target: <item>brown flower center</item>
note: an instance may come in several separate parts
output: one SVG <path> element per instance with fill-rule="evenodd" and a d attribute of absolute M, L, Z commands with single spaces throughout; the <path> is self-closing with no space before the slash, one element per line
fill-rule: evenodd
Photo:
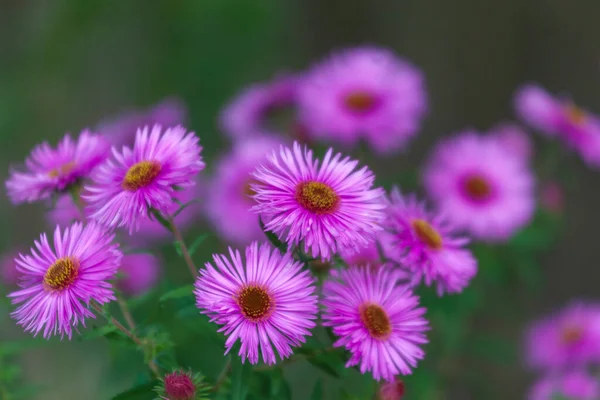
<path fill-rule="evenodd" d="M 575 125 L 581 125 L 586 121 L 587 117 L 586 112 L 580 108 L 573 104 L 568 104 L 564 109 L 564 111 L 568 120 Z"/>
<path fill-rule="evenodd" d="M 256 194 L 256 192 L 252 187 L 252 185 L 260 184 L 258 183 L 260 182 L 254 179 L 248 179 L 245 183 L 243 187 L 243 195 L 249 199 L 249 200 L 253 200 L 253 198 Z"/>
<path fill-rule="evenodd" d="M 337 208 L 339 204 L 339 197 L 331 187 L 325 183 L 313 181 L 299 183 L 296 189 L 296 199 L 301 206 L 307 210 L 319 214 L 326 214 L 334 212 Z"/>
<path fill-rule="evenodd" d="M 272 299 L 265 289 L 257 286 L 246 286 L 237 297 L 237 303 L 239 304 L 242 314 L 251 321 L 258 321 L 269 315 L 274 305 Z"/>
<path fill-rule="evenodd" d="M 46 272 L 43 279 L 45 286 L 54 290 L 62 290 L 72 285 L 79 273 L 79 261 L 73 257 L 64 257 L 55 261 Z"/>
<path fill-rule="evenodd" d="M 52 178 L 54 178 L 65 175 L 71 171 L 75 166 L 76 165 L 74 161 L 73 161 L 66 163 L 59 167 L 55 168 L 48 172 L 48 176 Z"/>
<path fill-rule="evenodd" d="M 357 114 L 363 114 L 367 113 L 371 111 L 376 107 L 377 103 L 377 99 L 370 94 L 364 91 L 354 91 L 345 96 L 344 100 L 344 104 L 348 110 Z"/>
<path fill-rule="evenodd" d="M 465 180 L 464 185 L 465 193 L 474 200 L 479 201 L 485 200 L 491 195 L 492 189 L 487 180 L 482 177 L 478 175 L 473 175 Z"/>
<path fill-rule="evenodd" d="M 564 344 L 572 344 L 577 342 L 582 338 L 583 334 L 583 329 L 580 328 L 582 327 L 576 326 L 568 326 L 563 329 L 561 338 Z"/>
<path fill-rule="evenodd" d="M 361 307 L 360 314 L 361 320 L 371 335 L 373 337 L 377 339 L 385 339 L 391 332 L 391 324 L 387 313 L 379 306 L 375 304 L 368 304 Z"/>
<path fill-rule="evenodd" d="M 126 190 L 131 191 L 135 191 L 152 183 L 161 171 L 161 164 L 155 161 L 142 161 L 129 168 L 122 182 L 122 187 Z"/>
<path fill-rule="evenodd" d="M 420 240 L 430 248 L 437 250 L 441 248 L 443 243 L 441 235 L 426 221 L 421 219 L 416 219 L 412 221 L 412 226 L 415 233 Z"/>

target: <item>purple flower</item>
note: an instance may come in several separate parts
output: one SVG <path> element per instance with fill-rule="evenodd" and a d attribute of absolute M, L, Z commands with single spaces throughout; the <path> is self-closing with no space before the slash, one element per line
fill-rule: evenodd
<path fill-rule="evenodd" d="M 241 341 L 240 355 L 243 363 L 247 357 L 251 364 L 257 364 L 259 357 L 259 347 L 264 363 L 271 364 L 276 363 L 276 357 L 272 347 L 273 345 L 282 360 L 292 354 L 292 346 L 298 346 L 305 341 L 305 336 L 311 336 L 309 329 L 314 328 L 317 311 L 317 300 L 313 278 L 308 270 L 302 270 L 302 264 L 293 260 L 290 254 L 283 255 L 277 250 L 271 250 L 267 243 L 259 247 L 254 241 L 246 250 L 245 263 L 238 251 L 229 250 L 230 260 L 224 255 L 213 255 L 216 268 L 208 262 L 195 284 L 195 293 L 198 307 L 202 313 L 210 315 L 212 321 L 224 326 L 219 330 L 229 336 L 226 342 L 226 354 L 230 351 L 237 340 Z"/>
<path fill-rule="evenodd" d="M 377 153 L 390 153 L 405 147 L 407 142 L 417 133 L 427 109 L 427 97 L 422 73 L 409 63 L 387 50 L 373 47 L 362 47 L 339 52 L 313 67 L 300 82 L 298 90 L 298 105 L 301 122 L 314 138 L 354 146 L 360 139 L 364 139 Z"/>
<path fill-rule="evenodd" d="M 515 155 L 521 157 L 525 162 L 529 162 L 534 154 L 534 145 L 526 132 L 519 125 L 511 123 L 502 123 L 493 127 L 490 131 L 490 136 L 499 141 L 500 145 L 511 151 Z"/>
<path fill-rule="evenodd" d="M 377 232 L 381 230 L 380 224 L 385 206 L 382 200 L 384 192 L 381 188 L 373 189 L 374 177 L 373 173 L 365 167 L 355 171 L 358 162 L 347 157 L 342 159 L 342 154 L 334 154 L 332 149 L 328 150 L 321 164 L 313 158 L 312 150 L 303 150 L 298 143 L 294 143 L 293 149 L 282 147 L 279 152 L 274 151 L 269 157 L 267 161 L 253 172 L 252 176 L 257 182 L 251 185 L 257 205 L 252 209 L 261 214 L 267 230 L 272 231 L 293 245 L 299 245 L 302 240 L 305 252 L 310 252 L 313 256 L 328 260 L 340 249 L 358 250 L 373 241 Z"/>
<path fill-rule="evenodd" d="M 505 241 L 531 221 L 535 208 L 534 177 L 528 166 L 521 157 L 517 156 L 508 148 L 502 145 L 496 138 L 489 136 L 480 136 L 470 130 L 455 137 L 444 140 L 436 146 L 425 167 L 423 175 L 425 188 L 442 212 L 457 228 L 469 231 L 474 238 L 492 242 Z"/>
<path fill-rule="evenodd" d="M 280 134 L 269 125 L 269 117 L 277 112 L 294 106 L 296 101 L 297 78 L 293 76 L 282 75 L 267 83 L 256 84 L 247 88 L 226 106 L 220 117 L 220 126 L 223 131 L 235 139 L 260 134 Z"/>
<path fill-rule="evenodd" d="M 257 215 L 249 209 L 256 204 L 252 197 L 254 192 L 251 186 L 253 179 L 250 174 L 257 167 L 266 160 L 267 155 L 282 143 L 279 140 L 264 136 L 258 136 L 251 139 L 244 139 L 235 143 L 232 151 L 219 160 L 216 165 L 216 170 L 207 190 L 206 203 L 206 214 L 216 228 L 221 237 L 228 241 L 243 245 L 264 238 L 264 234 L 260 228 Z"/>
<path fill-rule="evenodd" d="M 91 218 L 109 227 L 128 226 L 130 233 L 139 229 L 140 221 L 148 218 L 150 207 L 164 214 L 172 209 L 174 202 L 173 198 L 178 188 L 187 188 L 195 185 L 194 178 L 205 166 L 200 155 L 201 149 L 198 139 L 193 132 L 187 133 L 185 129 L 179 126 L 164 130 L 156 124 L 152 129 L 146 127 L 138 131 L 133 150 L 125 146 L 120 153 L 113 147 L 113 160 L 109 160 L 98 169 L 92 178 L 94 182 L 88 187 L 82 197 L 88 203 Z"/>
<path fill-rule="evenodd" d="M 15 259 L 18 256 L 20 252 L 16 250 L 12 250 L 4 254 L 0 258 L 0 283 L 6 286 L 16 286 L 18 282 L 19 277 L 19 273 L 16 266 Z"/>
<path fill-rule="evenodd" d="M 367 266 L 376 268 L 386 264 L 395 255 L 394 236 L 385 231 L 379 231 L 375 240 L 370 242 L 367 246 L 359 249 L 358 252 L 354 249 L 341 249 L 339 254 L 343 261 L 349 266 Z M 384 259 L 382 261 L 382 255 Z"/>
<path fill-rule="evenodd" d="M 393 233 L 395 241 L 395 259 L 412 272 L 412 284 L 416 285 L 423 280 L 428 287 L 436 281 L 438 296 L 447 293 L 460 293 L 466 287 L 477 272 L 477 262 L 469 250 L 463 247 L 468 243 L 468 239 L 456 236 L 455 228 L 445 220 L 441 214 L 427 211 L 422 203 L 418 202 L 414 195 L 403 197 L 397 188 L 391 192 L 390 205 L 388 209 L 387 228 Z"/>
<path fill-rule="evenodd" d="M 550 136 L 557 136 L 566 142 L 570 147 L 574 148 L 589 165 L 596 167 L 600 166 L 600 118 L 579 107 L 569 99 L 558 99 L 549 94 L 546 90 L 536 84 L 528 84 L 519 89 L 515 96 L 515 108 L 520 117 L 533 127 Z"/>
<path fill-rule="evenodd" d="M 114 147 L 120 148 L 122 145 L 131 146 L 134 142 L 138 127 L 160 125 L 164 127 L 171 127 L 179 125 L 185 125 L 187 121 L 187 110 L 185 104 L 180 100 L 176 98 L 167 98 L 158 104 L 146 110 L 131 110 L 120 115 L 113 119 L 104 121 L 99 124 L 97 128 L 98 132 L 104 134 Z"/>
<path fill-rule="evenodd" d="M 398 274 L 390 268 L 380 268 L 375 271 L 364 268 L 353 267 L 346 270 L 341 270 L 325 282 L 323 289 L 324 298 L 323 302 L 324 310 L 322 317 L 324 326 L 329 326 L 339 338 L 334 344 L 335 347 L 345 347 L 351 354 L 347 367 L 360 364 L 361 373 L 371 371 L 375 380 L 384 379 L 388 381 L 394 381 L 397 374 L 410 374 L 411 370 L 424 355 L 421 345 L 428 342 L 423 332 L 428 329 L 428 323 L 423 317 L 426 309 L 418 307 L 418 298 L 405 286 L 398 286 Z"/>
<path fill-rule="evenodd" d="M 600 386 L 597 380 L 587 372 L 583 370 L 575 370 L 560 376 L 549 376 L 542 379 L 534 385 L 528 397 L 529 400 L 556 400 L 564 398 L 566 400 L 596 400 L 600 398 Z"/>
<path fill-rule="evenodd" d="M 398 379 L 398 380 L 391 382 L 386 382 L 380 385 L 377 400 L 401 400 L 405 392 L 405 386 L 402 380 Z"/>
<path fill-rule="evenodd" d="M 160 273 L 160 269 L 159 260 L 153 255 L 145 253 L 129 254 L 124 256 L 119 270 L 124 276 L 118 282 L 118 288 L 126 294 L 130 296 L 135 296 L 143 294 L 154 287 L 158 280 Z"/>
<path fill-rule="evenodd" d="M 553 315 L 535 323 L 528 329 L 526 337 L 526 356 L 528 365 L 534 368 L 553 370 L 580 366 L 590 362 L 600 361 L 600 306 L 576 303 L 569 306 Z"/>
<path fill-rule="evenodd" d="M 12 170 L 9 178 L 6 183 L 8 195 L 14 204 L 26 202 L 30 203 L 49 198 L 54 194 L 61 193 L 68 190 L 72 186 L 77 184 L 87 177 L 97 165 L 104 161 L 108 155 L 110 146 L 107 140 L 86 130 L 82 132 L 75 142 L 68 133 L 61 141 L 56 148 L 52 148 L 46 141 L 34 148 L 31 154 L 25 161 L 26 172 Z"/>
<path fill-rule="evenodd" d="M 21 304 L 11 315 L 25 330 L 36 335 L 43 330 L 44 339 L 54 335 L 67 336 L 71 339 L 73 327 L 76 331 L 80 322 L 85 327 L 85 318 L 94 318 L 94 314 L 87 308 L 91 301 L 103 304 L 115 299 L 110 281 L 114 278 L 121 261 L 122 254 L 118 249 L 118 244 L 113 243 L 114 236 L 92 222 L 85 227 L 81 223 L 75 223 L 61 233 L 61 229 L 57 225 L 54 235 L 54 244 L 51 246 L 45 233 L 31 250 L 31 255 L 21 255 L 15 260 L 20 276 L 19 285 L 22 289 L 8 295 L 14 304 Z"/>

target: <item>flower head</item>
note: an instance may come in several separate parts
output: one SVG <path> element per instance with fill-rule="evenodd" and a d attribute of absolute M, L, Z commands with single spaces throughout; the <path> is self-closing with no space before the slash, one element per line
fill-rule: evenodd
<path fill-rule="evenodd" d="M 50 198 L 53 194 L 63 193 L 74 185 L 79 183 L 89 175 L 96 166 L 105 160 L 108 155 L 110 146 L 107 140 L 86 130 L 74 141 L 68 133 L 61 141 L 56 148 L 52 148 L 46 141 L 34 148 L 31 154 L 25 161 L 26 172 L 12 170 L 10 178 L 6 182 L 6 186 L 9 197 L 14 204 L 26 202 L 31 203 L 36 201 Z"/>
<path fill-rule="evenodd" d="M 229 259 L 224 255 L 213 255 L 216 268 L 208 262 L 195 284 L 195 293 L 198 307 L 202 313 L 210 315 L 212 321 L 224 326 L 219 330 L 229 336 L 226 342 L 226 354 L 239 338 L 242 344 L 239 353 L 244 363 L 247 357 L 251 364 L 256 364 L 259 359 L 259 347 L 264 363 L 271 364 L 276 362 L 273 345 L 282 360 L 292 354 L 292 346 L 298 346 L 305 341 L 305 336 L 310 336 L 310 329 L 314 327 L 317 311 L 317 300 L 313 278 L 307 270 L 302 270 L 302 265 L 292 259 L 290 254 L 283 255 L 277 250 L 271 250 L 267 243 L 260 246 L 255 242 L 246 248 L 245 261 L 238 252 L 229 249 Z"/>
<path fill-rule="evenodd" d="M 273 81 L 248 87 L 229 104 L 225 108 L 220 117 L 220 125 L 224 132 L 235 138 L 241 138 L 258 134 L 278 134 L 277 130 L 270 126 L 269 121 L 271 115 L 288 108 L 295 106 L 296 98 L 297 77 L 285 75 L 277 77 Z"/>
<path fill-rule="evenodd" d="M 3 254 L 0 258 L 0 284 L 7 286 L 16 286 L 18 282 L 19 276 L 15 262 L 15 258 L 19 255 L 19 251 L 13 250 Z"/>
<path fill-rule="evenodd" d="M 515 108 L 520 117 L 533 127 L 550 136 L 557 136 L 577 151 L 588 164 L 596 167 L 600 166 L 600 118 L 579 107 L 569 99 L 559 99 L 554 97 L 541 87 L 534 84 L 528 84 L 519 89 L 515 96 Z"/>
<path fill-rule="evenodd" d="M 252 175 L 256 182 L 251 185 L 257 205 L 252 208 L 261 215 L 267 230 L 272 231 L 285 239 L 290 244 L 299 245 L 302 240 L 306 253 L 310 252 L 313 256 L 328 260 L 340 249 L 356 251 L 373 241 L 377 232 L 381 230 L 380 224 L 385 206 L 382 200 L 384 192 L 381 188 L 372 188 L 374 181 L 374 174 L 365 167 L 355 171 L 358 162 L 334 153 L 330 148 L 321 163 L 313 158 L 312 150 L 303 150 L 298 143 L 294 143 L 293 149 L 282 147 L 279 152 L 273 152 L 265 163 L 256 169 Z"/>
<path fill-rule="evenodd" d="M 341 270 L 326 281 L 323 288 L 324 298 L 323 325 L 331 327 L 334 334 L 340 338 L 334 343 L 335 347 L 345 347 L 351 354 L 347 367 L 360 364 L 361 373 L 371 371 L 376 380 L 384 379 L 388 381 L 394 381 L 397 374 L 410 374 L 419 359 L 423 359 L 424 353 L 420 346 L 428 341 L 423 332 L 428 329 L 428 323 L 423 317 L 426 309 L 418 307 L 418 298 L 405 286 L 398 286 L 398 273 L 390 268 L 380 268 L 375 271 L 364 268 L 353 267 L 346 270 Z"/>
<path fill-rule="evenodd" d="M 409 63 L 399 58 L 389 50 L 372 47 L 363 47 L 340 52 L 313 67 L 300 82 L 298 90 L 298 104 L 301 123 L 306 126 L 309 134 L 316 138 L 352 146 L 363 138 L 377 153 L 389 153 L 405 147 L 408 140 L 417 133 L 427 108 L 427 98 L 422 73 Z"/>
<path fill-rule="evenodd" d="M 88 203 L 91 218 L 109 227 L 128 226 L 130 233 L 139 229 L 140 221 L 149 218 L 149 208 L 166 214 L 173 207 L 175 194 L 178 188 L 187 188 L 193 186 L 195 177 L 205 166 L 200 155 L 201 149 L 194 133 L 187 133 L 183 127 L 174 127 L 164 130 L 156 124 L 153 128 L 145 128 L 138 130 L 133 150 L 124 146 L 121 153 L 113 148 L 113 158 L 101 166 L 92 177 L 93 183 L 86 187 L 86 192 L 82 197 Z"/>
<path fill-rule="evenodd" d="M 207 398 L 210 388 L 209 386 L 203 383 L 203 377 L 198 373 L 194 374 L 190 371 L 176 370 L 171 373 L 166 375 L 160 379 L 160 385 L 154 388 L 162 400 L 203 400 Z"/>
<path fill-rule="evenodd" d="M 568 372 L 563 375 L 545 377 L 534 385 L 528 397 L 529 400 L 555 400 L 559 399 L 580 400 L 597 400 L 600 396 L 600 385 L 597 379 L 584 370 L 582 369 Z"/>
<path fill-rule="evenodd" d="M 234 144 L 232 151 L 218 161 L 216 165 L 216 170 L 207 190 L 206 203 L 206 215 L 212 222 L 221 236 L 227 240 L 239 244 L 246 245 L 253 241 L 264 238 L 264 234 L 260 228 L 257 215 L 249 209 L 256 203 L 252 197 L 254 192 L 251 186 L 253 179 L 250 173 L 266 159 L 266 155 L 281 144 L 279 140 L 264 136 L 258 136 L 251 139 L 244 139 Z"/>
<path fill-rule="evenodd" d="M 357 251 L 354 249 L 341 249 L 339 254 L 343 261 L 349 266 L 367 266 L 376 268 L 386 264 L 395 254 L 394 236 L 386 231 L 381 231 L 377 233 L 376 239 L 370 242 L 367 246 L 362 248 Z"/>
<path fill-rule="evenodd" d="M 600 361 L 600 306 L 596 305 L 582 304 L 577 303 L 571 305 L 555 314 L 540 321 L 535 322 L 529 329 L 526 336 L 526 355 L 528 365 L 534 368 L 552 370 L 581 366 L 589 362 Z"/>
<path fill-rule="evenodd" d="M 148 253 L 140 253 L 138 254 L 128 254 L 124 256 L 119 270 L 124 276 L 118 282 L 117 287 L 129 296 L 134 296 L 142 294 L 148 291 L 157 283 L 160 272 L 160 266 L 158 258 Z"/>
<path fill-rule="evenodd" d="M 43 335 L 46 339 L 52 335 L 67 336 L 71 338 L 73 328 L 77 329 L 79 323 L 85 326 L 85 318 L 94 318 L 94 314 L 86 307 L 93 301 L 102 305 L 114 299 L 113 290 L 109 280 L 114 279 L 123 254 L 118 250 L 118 244 L 113 243 L 114 235 L 110 234 L 97 224 L 91 223 L 85 226 L 80 223 L 76 223 L 62 231 L 57 225 L 54 235 L 54 244 L 50 244 L 46 234 L 42 234 L 29 255 L 21 255 L 15 260 L 20 276 L 19 285 L 21 289 L 8 295 L 13 303 L 21 305 L 10 315 L 27 331 L 36 335 L 43 330 Z"/>
<path fill-rule="evenodd" d="M 448 220 L 458 228 L 467 230 L 474 238 L 487 241 L 505 241 L 531 221 L 535 208 L 534 177 L 527 164 L 493 137 L 481 136 L 469 131 L 438 144 L 425 166 L 423 177 L 426 190 Z"/>
<path fill-rule="evenodd" d="M 526 163 L 530 161 L 534 153 L 534 147 L 532 142 L 526 131 L 518 125 L 513 123 L 502 123 L 493 127 L 490 131 L 490 136 L 499 141 L 500 145 L 505 148 L 516 156 L 522 158 Z"/>
<path fill-rule="evenodd" d="M 395 381 L 391 382 L 386 382 L 380 385 L 378 393 L 378 400 L 401 400 L 404 394 L 405 390 L 405 386 L 403 381 L 399 379 Z"/>

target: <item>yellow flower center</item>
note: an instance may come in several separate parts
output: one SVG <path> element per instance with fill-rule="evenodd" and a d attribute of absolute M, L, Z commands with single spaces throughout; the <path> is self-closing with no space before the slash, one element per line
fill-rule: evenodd
<path fill-rule="evenodd" d="M 43 279 L 45 286 L 54 290 L 62 290 L 72 285 L 76 279 L 79 273 L 79 261 L 73 257 L 65 257 L 59 259 L 53 264 L 50 267 L 46 272 Z"/>
<path fill-rule="evenodd" d="M 272 310 L 274 303 L 266 290 L 257 286 L 245 286 L 237 297 L 237 302 L 240 307 L 242 314 L 248 319 L 252 321 L 258 321 L 268 316 Z"/>
<path fill-rule="evenodd" d="M 299 183 L 296 189 L 296 199 L 301 206 L 307 210 L 319 214 L 327 214 L 336 211 L 339 205 L 339 197 L 331 187 L 325 183 L 313 181 Z"/>
<path fill-rule="evenodd" d="M 421 219 L 416 219 L 412 221 L 412 226 L 415 233 L 420 240 L 430 248 L 437 250 L 442 248 L 443 243 L 441 235 L 426 221 Z"/>
<path fill-rule="evenodd" d="M 360 316 L 361 320 L 371 335 L 373 337 L 377 339 L 385 339 L 391 332 L 391 324 L 387 313 L 379 306 L 375 304 L 368 304 L 362 306 L 360 310 Z"/>
<path fill-rule="evenodd" d="M 375 108 L 377 101 L 375 97 L 368 93 L 363 91 L 355 91 L 348 94 L 344 99 L 344 103 L 347 108 L 351 111 L 358 114 L 362 114 L 367 113 Z"/>
<path fill-rule="evenodd" d="M 71 171 L 75 166 L 75 162 L 71 161 L 71 162 L 66 163 L 59 167 L 55 168 L 48 172 L 48 176 L 52 178 L 54 178 L 65 175 Z"/>
<path fill-rule="evenodd" d="M 155 161 L 142 161 L 129 168 L 122 182 L 122 187 L 129 191 L 135 191 L 152 183 L 161 171 L 161 164 Z"/>
<path fill-rule="evenodd" d="M 464 184 L 464 188 L 467 194 L 474 200 L 480 201 L 486 199 L 490 196 L 491 192 L 491 187 L 487 181 L 482 177 L 478 175 L 474 175 L 468 178 L 467 178 Z"/>

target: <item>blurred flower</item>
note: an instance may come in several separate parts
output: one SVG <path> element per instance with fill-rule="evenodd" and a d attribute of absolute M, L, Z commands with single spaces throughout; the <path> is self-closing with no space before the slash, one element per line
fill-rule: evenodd
<path fill-rule="evenodd" d="M 185 104 L 180 100 L 176 98 L 167 98 L 158 104 L 146 110 L 132 110 L 124 113 L 113 119 L 103 121 L 97 126 L 97 131 L 105 135 L 112 145 L 120 149 L 123 145 L 130 146 L 134 143 L 137 129 L 144 126 L 149 126 L 160 125 L 166 128 L 187 124 L 187 110 Z"/>
<path fill-rule="evenodd" d="M 212 321 L 225 326 L 220 330 L 229 336 L 226 342 L 227 354 L 239 338 L 242 344 L 239 353 L 244 363 L 247 357 L 251 364 L 259 363 L 259 346 L 263 361 L 268 364 L 274 364 L 277 360 L 272 348 L 273 344 L 281 359 L 289 357 L 292 353 L 292 346 L 298 346 L 305 341 L 305 336 L 312 334 L 308 331 L 316 325 L 314 321 L 317 317 L 317 297 L 315 293 L 314 279 L 308 270 L 303 270 L 301 263 L 294 261 L 289 253 L 284 255 L 277 250 L 271 250 L 269 244 L 265 243 L 259 247 L 256 241 L 246 248 L 245 262 L 241 259 L 240 251 L 229 249 L 230 260 L 224 255 L 213 255 L 216 270 L 209 262 L 201 272 L 195 284 L 196 303 L 201 312 L 210 316 Z"/>
<path fill-rule="evenodd" d="M 30 203 L 36 201 L 50 198 L 53 194 L 62 193 L 88 176 L 97 165 L 104 161 L 109 154 L 109 144 L 106 139 L 87 130 L 82 132 L 75 142 L 68 133 L 61 141 L 56 148 L 52 148 L 46 141 L 34 148 L 31 154 L 25 161 L 27 172 L 20 172 L 16 170 L 12 170 L 6 184 L 8 195 L 14 204 L 26 202 Z"/>
<path fill-rule="evenodd" d="M 348 50 L 337 53 L 313 67 L 300 82 L 298 90 L 298 104 L 301 123 L 306 126 L 310 135 L 317 139 L 341 143 L 347 146 L 353 146 L 362 138 L 378 153 L 390 153 L 405 147 L 408 140 L 417 133 L 427 109 L 427 97 L 422 73 L 409 63 L 387 50 L 373 47 L 362 47 Z"/>
<path fill-rule="evenodd" d="M 358 252 L 354 249 L 349 250 L 345 249 L 340 249 L 340 256 L 345 263 L 349 266 L 365 266 L 378 267 L 386 263 L 394 255 L 394 239 L 392 235 L 385 231 L 381 231 L 377 233 L 375 240 L 370 242 L 367 246 L 359 249 Z M 383 255 L 384 260 L 381 259 Z"/>
<path fill-rule="evenodd" d="M 87 308 L 91 301 L 103 304 L 115 299 L 110 281 L 115 276 L 123 255 L 118 249 L 118 244 L 113 244 L 114 235 L 109 233 L 99 226 L 93 223 L 84 226 L 80 223 L 75 223 L 61 233 L 61 229 L 57 226 L 54 235 L 54 244 L 50 246 L 46 234 L 42 234 L 29 255 L 23 255 L 15 260 L 20 276 L 21 289 L 8 295 L 14 304 L 22 303 L 11 315 L 25 330 L 36 335 L 43 329 L 44 338 L 59 334 L 62 338 L 65 334 L 71 339 L 73 327 L 77 330 L 80 321 L 85 327 L 85 319 L 95 315 Z"/>
<path fill-rule="evenodd" d="M 560 399 L 571 400 L 598 400 L 600 397 L 600 386 L 596 378 L 583 370 L 576 370 L 567 373 L 561 376 L 550 376 L 542 379 L 534 385 L 528 397 L 529 400 L 556 400 Z"/>
<path fill-rule="evenodd" d="M 220 117 L 220 126 L 223 131 L 234 138 L 241 138 L 258 134 L 271 134 L 276 135 L 281 133 L 269 126 L 269 120 L 272 115 L 284 110 L 295 106 L 296 98 L 297 77 L 288 75 L 282 75 L 267 83 L 253 85 L 247 88 L 225 107 Z"/>
<path fill-rule="evenodd" d="M 563 368 L 580 366 L 589 362 L 600 361 L 600 306 L 593 304 L 587 304 L 575 303 L 553 315 L 535 323 L 528 329 L 526 337 L 526 356 L 527 362 L 532 368 L 549 369 L 554 370 Z"/>
<path fill-rule="evenodd" d="M 335 347 L 344 347 L 352 354 L 345 367 L 360 365 L 360 373 L 371 371 L 375 380 L 394 381 L 397 374 L 410 374 L 419 359 L 423 359 L 424 353 L 420 346 L 428 341 L 423 333 L 428 329 L 428 323 L 423 317 L 426 309 L 418 308 L 418 298 L 405 286 L 397 286 L 398 274 L 391 268 L 380 268 L 375 271 L 363 268 L 352 267 L 338 272 L 325 282 L 323 289 L 323 325 L 332 328 L 333 333 L 340 338 L 334 343 Z"/>
<path fill-rule="evenodd" d="M 405 386 L 402 380 L 398 379 L 396 381 L 390 382 L 386 382 L 380 385 L 378 396 L 378 400 L 401 400 L 404 394 L 405 390 Z"/>
<path fill-rule="evenodd" d="M 265 163 L 258 167 L 251 176 L 257 181 L 249 186 L 256 193 L 253 197 L 257 204 L 252 209 L 261 214 L 267 230 L 272 231 L 293 245 L 299 245 L 302 240 L 304 251 L 327 261 L 340 249 L 357 250 L 373 241 L 377 232 L 381 230 L 380 224 L 385 206 L 382 200 L 384 192 L 381 188 L 372 188 L 374 181 L 374 174 L 365 167 L 355 171 L 358 162 L 347 157 L 342 159 L 342 154 L 334 154 L 330 148 L 319 166 L 319 160 L 314 160 L 312 150 L 304 149 L 296 142 L 292 149 L 282 147 L 279 152 L 274 151 Z"/>
<path fill-rule="evenodd" d="M 160 379 L 160 385 L 153 389 L 159 394 L 159 399 L 166 400 L 201 400 L 208 399 L 209 386 L 202 382 L 202 376 L 198 373 L 193 375 L 191 371 L 184 372 L 180 370 L 176 370 Z"/>
<path fill-rule="evenodd" d="M 526 132 L 519 125 L 511 123 L 502 123 L 493 127 L 490 131 L 490 136 L 498 140 L 500 144 L 515 155 L 521 158 L 527 162 L 529 162 L 533 156 L 534 152 L 534 145 Z"/>
<path fill-rule="evenodd" d="M 535 128 L 550 136 L 558 136 L 579 153 L 587 164 L 596 167 L 600 166 L 600 118 L 580 108 L 568 99 L 558 99 L 552 96 L 540 86 L 532 84 L 528 84 L 519 89 L 515 96 L 515 108 L 520 117 Z"/>
<path fill-rule="evenodd" d="M 126 146 L 121 153 L 113 149 L 114 160 L 107 161 L 94 174 L 92 184 L 86 187 L 82 197 L 88 204 L 91 218 L 110 227 L 128 226 L 130 233 L 139 229 L 141 220 L 149 218 L 149 207 L 165 214 L 172 209 L 174 202 L 173 198 L 178 188 L 187 188 L 193 186 L 195 177 L 205 166 L 200 155 L 202 148 L 198 145 L 199 140 L 192 131 L 188 133 L 180 126 L 163 130 L 159 125 L 138 130 L 133 150 Z"/>
<path fill-rule="evenodd" d="M 468 131 L 455 137 L 441 141 L 434 150 L 426 164 L 423 175 L 424 184 L 428 193 L 448 220 L 458 228 L 468 230 L 474 238 L 491 242 L 500 242 L 505 241 L 530 222 L 535 209 L 534 176 L 526 163 L 493 137 L 478 135 L 474 132 Z"/>
<path fill-rule="evenodd" d="M 457 237 L 454 227 L 447 222 L 441 214 L 427 211 L 423 203 L 418 202 L 414 195 L 402 196 L 396 187 L 392 192 L 390 198 L 390 206 L 388 210 L 387 227 L 394 235 L 395 253 L 393 257 L 412 272 L 412 284 L 416 285 L 423 280 L 428 287 L 436 281 L 438 296 L 447 293 L 461 293 L 477 272 L 477 261 L 469 251 L 463 247 L 469 242 L 466 237 Z"/>
<path fill-rule="evenodd" d="M 138 253 L 136 254 L 128 254 L 124 255 L 119 271 L 125 276 L 118 281 L 117 285 L 121 291 L 130 296 L 135 296 L 143 294 L 152 288 L 157 283 L 160 272 L 159 260 L 153 255 L 146 253 Z"/>
<path fill-rule="evenodd" d="M 260 228 L 257 215 L 249 209 L 256 203 L 251 197 L 254 193 L 251 187 L 253 180 L 250 174 L 257 167 L 266 160 L 267 155 L 281 144 L 280 140 L 264 136 L 258 136 L 251 139 L 244 139 L 235 143 L 232 151 L 220 159 L 215 166 L 216 170 L 207 190 L 206 201 L 206 215 L 212 222 L 223 239 L 237 244 L 246 245 L 252 241 L 264 238 L 264 234 Z"/>
<path fill-rule="evenodd" d="M 542 207 L 549 211 L 557 214 L 562 212 L 564 208 L 565 202 L 565 198 L 563 189 L 558 182 L 547 182 L 542 186 L 540 196 L 540 200 Z"/>
<path fill-rule="evenodd" d="M 19 255 L 20 252 L 17 250 L 12 250 L 2 255 L 0 259 L 0 281 L 3 285 L 8 286 L 16 286 L 20 275 L 17 269 L 15 260 Z"/>

